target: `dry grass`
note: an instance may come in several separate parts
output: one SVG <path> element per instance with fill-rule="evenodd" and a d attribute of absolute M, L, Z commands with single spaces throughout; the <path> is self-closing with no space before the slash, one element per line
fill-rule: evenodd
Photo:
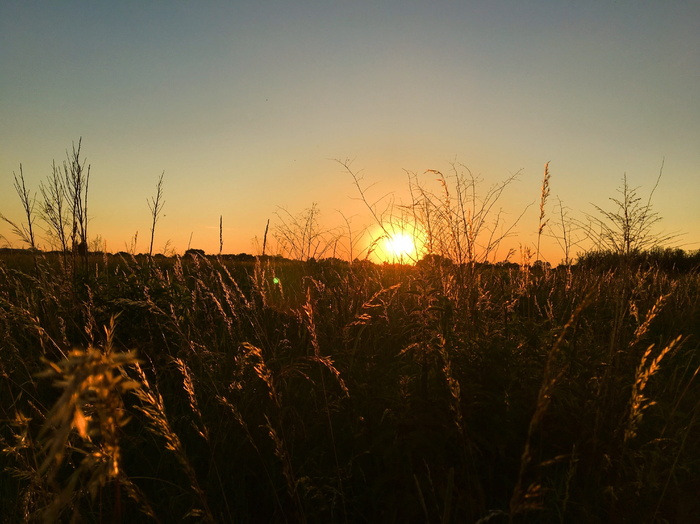
<path fill-rule="evenodd" d="M 88 518 L 120 506 L 123 515 L 140 514 L 167 521 L 172 515 L 190 515 L 210 521 L 334 521 L 427 519 L 436 521 L 479 520 L 493 510 L 519 521 L 562 522 L 584 513 L 591 522 L 612 514 L 636 515 L 643 522 L 646 510 L 671 519 L 671 503 L 693 488 L 690 473 L 698 457 L 689 442 L 698 432 L 693 370 L 697 370 L 697 327 L 690 319 L 700 311 L 700 278 L 695 274 L 673 277 L 659 271 L 617 274 L 577 269 L 541 272 L 489 267 L 472 268 L 468 289 L 459 283 L 461 268 L 435 261 L 412 268 L 262 261 L 247 266 L 215 259 L 164 260 L 156 265 L 120 258 L 96 259 L 89 285 L 63 294 L 61 279 L 47 279 L 40 273 L 58 260 L 40 258 L 19 271 L 5 266 L 0 270 L 3 389 L 3 467 L 8 475 L 1 496 L 23 501 L 17 515 L 78 513 Z M 62 378 L 60 394 L 40 375 L 44 355 L 51 355 L 51 373 Z M 125 349 L 132 348 L 153 365 L 144 370 Z M 118 325 L 99 330 L 120 312 Z M 131 497 L 118 500 L 115 485 Z M 627 502 L 643 495 L 648 505 Z"/>
<path fill-rule="evenodd" d="M 547 522 L 690 522 L 700 511 L 697 502 L 700 428 L 697 383 L 700 366 L 700 275 L 696 269 L 654 265 L 655 258 L 616 260 L 610 253 L 580 258 L 582 263 L 555 269 L 531 263 L 540 246 L 522 246 L 522 265 L 489 263 L 515 224 L 505 224 L 496 204 L 514 177 L 479 194 L 479 180 L 458 166 L 451 174 L 429 173 L 439 186 L 437 193 L 410 177 L 414 201 L 400 212 L 426 231 L 429 254 L 412 266 L 329 260 L 292 261 L 266 255 L 250 260 L 192 255 L 177 257 L 10 253 L 0 257 L 0 500 L 7 521 L 68 520 L 178 521 L 189 517 L 210 522 Z M 273 232 L 303 259 L 333 252 L 334 237 L 321 232 L 314 207 L 305 217 L 291 218 Z M 550 174 L 546 166 L 541 193 L 538 238 L 546 229 Z M 566 253 L 571 246 L 570 230 L 564 223 Z M 363 199 L 367 195 L 359 177 L 353 176 Z M 160 202 L 152 201 L 154 229 Z M 383 224 L 381 208 L 368 205 Z"/>

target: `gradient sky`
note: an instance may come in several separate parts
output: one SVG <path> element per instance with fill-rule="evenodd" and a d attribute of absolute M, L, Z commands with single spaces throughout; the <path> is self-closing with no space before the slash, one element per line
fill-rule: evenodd
<path fill-rule="evenodd" d="M 397 202 L 407 202 L 407 170 L 416 173 L 439 193 L 439 186 L 425 170 L 450 171 L 452 163 L 459 162 L 484 179 L 483 189 L 519 171 L 519 180 L 508 188 L 500 204 L 512 220 L 532 203 L 518 226 L 514 245 L 534 246 L 537 234 L 539 196 L 544 162 L 551 161 L 550 214 L 559 196 L 573 218 L 594 212 L 592 202 L 607 208 L 624 173 L 647 196 L 664 161 L 663 175 L 653 205 L 662 217 L 661 231 L 685 233 L 678 242 L 689 249 L 700 249 L 700 3 L 684 1 L 478 1 L 390 1 L 76 2 L 3 1 L 0 5 L 0 212 L 15 220 L 22 215 L 11 181 L 21 162 L 27 182 L 35 189 L 79 137 L 90 167 L 90 237 L 102 235 L 109 251 L 123 251 L 138 230 L 137 251 L 148 251 L 149 212 L 147 203 L 163 170 L 166 205 L 156 233 L 156 251 L 169 240 L 180 254 L 190 245 L 216 254 L 219 248 L 219 216 L 223 216 L 225 253 L 257 252 L 252 239 L 262 237 L 268 218 L 273 231 L 281 208 L 295 216 L 317 202 L 322 225 L 329 228 L 344 224 L 341 211 L 358 231 L 371 222 L 360 205 L 351 178 L 335 160 L 352 159 L 352 168 L 361 172 L 372 200 L 393 192 Z M 544 254 L 554 264 L 563 254 L 548 243 Z M 0 233 L 19 245 L 3 223 Z"/>

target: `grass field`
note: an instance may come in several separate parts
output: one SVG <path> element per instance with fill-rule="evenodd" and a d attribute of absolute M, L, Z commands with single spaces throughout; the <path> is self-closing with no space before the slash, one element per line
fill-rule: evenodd
<path fill-rule="evenodd" d="M 519 220 L 505 224 L 497 203 L 517 174 L 481 193 L 480 180 L 458 166 L 450 174 L 430 171 L 439 188 L 433 192 L 414 176 L 408 179 L 413 203 L 384 209 L 370 202 L 363 179 L 343 164 L 374 221 L 375 237 L 368 243 L 348 230 L 348 263 L 334 256 L 344 237 L 321 229 L 315 205 L 300 216 L 282 215 L 272 231 L 278 255 L 267 256 L 267 227 L 260 255 L 206 256 L 201 249 L 170 257 L 153 254 L 156 227 L 165 205 L 162 175 L 152 199 L 149 254 L 101 254 L 88 234 L 88 184 L 90 169 L 81 158 L 79 144 L 40 186 L 40 198 L 27 187 L 22 171 L 13 181 L 25 215 L 22 221 L 0 218 L 29 250 L 0 249 L 0 509 L 5 522 L 168 522 L 459 523 L 688 523 L 700 516 L 700 378 L 700 254 L 665 248 L 677 237 L 656 232 L 659 215 L 650 207 L 655 186 L 645 199 L 624 178 L 611 208 L 596 207 L 597 214 L 573 221 L 560 201 L 558 217 L 549 223 L 549 164 L 542 179 L 536 248 L 521 245 L 521 263 L 491 263 Z M 565 262 L 555 270 L 539 259 L 544 236 L 557 241 Z M 375 265 L 367 259 L 385 249 L 382 257 L 410 263 Z"/>
<path fill-rule="evenodd" d="M 554 269 L 482 264 L 457 264 L 432 256 L 413 266 L 346 263 L 335 260 L 300 262 L 268 257 L 165 257 L 100 255 L 70 256 L 24 252 L 5 252 L 0 260 L 0 440 L 0 504 L 4 521 L 171 522 L 186 519 L 213 522 L 692 522 L 700 512 L 700 423 L 700 272 L 653 264 L 605 264 L 591 255 L 579 265 Z"/>

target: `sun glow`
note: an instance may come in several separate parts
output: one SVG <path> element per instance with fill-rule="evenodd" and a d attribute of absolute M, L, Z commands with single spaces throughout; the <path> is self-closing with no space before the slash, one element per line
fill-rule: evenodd
<path fill-rule="evenodd" d="M 416 262 L 422 245 L 418 231 L 413 228 L 390 226 L 384 226 L 377 234 L 373 247 L 372 253 L 374 258 L 381 263 L 389 263 L 412 264 Z"/>
<path fill-rule="evenodd" d="M 414 257 L 416 252 L 416 248 L 414 240 L 412 236 L 406 233 L 400 232 L 387 237 L 384 241 L 384 245 L 388 254 L 397 259 L 408 258 Z"/>

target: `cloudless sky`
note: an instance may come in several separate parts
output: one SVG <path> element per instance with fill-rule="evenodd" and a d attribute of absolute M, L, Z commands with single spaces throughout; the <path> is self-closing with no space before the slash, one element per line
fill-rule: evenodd
<path fill-rule="evenodd" d="M 16 221 L 23 217 L 11 181 L 21 162 L 26 180 L 34 190 L 79 138 L 90 168 L 90 237 L 101 235 L 110 251 L 123 251 L 138 230 L 137 251 L 147 251 L 150 223 L 147 199 L 153 196 L 159 175 L 164 172 L 166 208 L 156 230 L 156 251 L 169 242 L 181 254 L 189 245 L 215 253 L 219 250 L 219 217 L 223 215 L 224 253 L 257 252 L 252 238 L 261 239 L 269 218 L 271 234 L 286 209 L 294 217 L 317 202 L 322 226 L 331 228 L 345 223 L 340 211 L 358 231 L 372 222 L 358 201 L 352 178 L 336 160 L 352 160 L 352 169 L 361 173 L 372 201 L 393 192 L 396 202 L 408 202 L 406 170 L 412 173 L 438 194 L 441 189 L 426 169 L 450 172 L 452 163 L 462 164 L 483 179 L 483 190 L 519 171 L 520 175 L 498 203 L 512 221 L 530 204 L 511 242 L 534 247 L 536 240 L 543 164 L 550 160 L 551 194 L 547 209 L 551 218 L 559 197 L 574 219 L 595 212 L 592 203 L 608 208 L 623 175 L 645 197 L 654 185 L 663 161 L 663 176 L 652 203 L 662 218 L 659 231 L 685 233 L 678 241 L 690 250 L 700 248 L 700 30 L 700 3 L 670 0 L 662 2 L 632 1 L 376 1 L 86 2 L 3 1 L 0 5 L 0 212 Z M 544 254 L 553 264 L 561 261 L 562 252 L 550 241 Z M 20 247 L 3 223 L 0 233 Z"/>

